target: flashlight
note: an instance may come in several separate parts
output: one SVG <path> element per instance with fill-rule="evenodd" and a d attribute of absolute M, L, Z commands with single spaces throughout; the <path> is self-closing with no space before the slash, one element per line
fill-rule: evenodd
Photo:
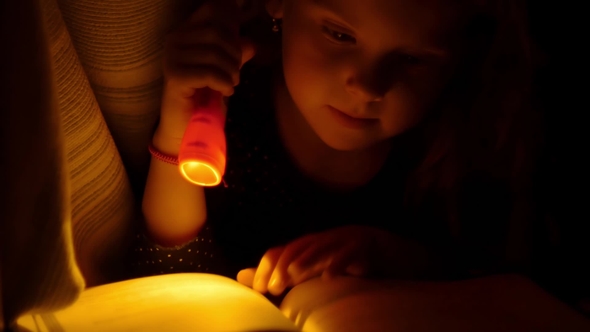
<path fill-rule="evenodd" d="M 193 97 L 193 112 L 182 139 L 178 158 L 180 171 L 184 178 L 194 184 L 204 186 L 216 186 L 221 182 L 224 174 L 226 161 L 226 139 L 224 129 L 226 117 L 222 108 L 223 98 L 221 93 L 207 88 L 197 89 Z"/>

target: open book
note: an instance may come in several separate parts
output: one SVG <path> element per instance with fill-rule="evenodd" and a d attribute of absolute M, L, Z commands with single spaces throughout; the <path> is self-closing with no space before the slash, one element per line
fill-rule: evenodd
<path fill-rule="evenodd" d="M 268 331 L 300 331 L 297 327 L 276 307 L 262 295 L 231 279 L 217 275 L 196 273 L 172 274 L 128 280 L 87 289 L 74 304 L 62 310 L 50 314 L 28 315 L 21 317 L 17 322 L 22 331 L 49 332 L 58 331 L 62 332 L 135 331 L 202 331 L 206 332 L 229 331 L 257 332 Z"/>

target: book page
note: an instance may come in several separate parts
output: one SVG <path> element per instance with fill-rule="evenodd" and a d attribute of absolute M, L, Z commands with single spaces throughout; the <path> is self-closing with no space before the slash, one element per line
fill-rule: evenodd
<path fill-rule="evenodd" d="M 17 321 L 21 330 L 39 332 L 50 331 L 85 331 L 89 332 L 108 331 L 242 331 L 298 331 L 294 324 L 276 307 L 262 295 L 232 279 L 212 274 L 192 273 L 181 273 L 134 279 L 100 286 L 85 290 L 78 301 L 68 308 L 49 314 L 23 316 Z"/>

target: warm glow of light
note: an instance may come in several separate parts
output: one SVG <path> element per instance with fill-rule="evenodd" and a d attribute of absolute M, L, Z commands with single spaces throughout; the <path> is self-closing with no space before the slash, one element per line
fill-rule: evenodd
<path fill-rule="evenodd" d="M 51 314 L 22 316 L 17 322 L 20 327 L 33 331 L 95 332 L 116 331 L 158 332 L 163 331 L 206 331 L 210 332 L 227 331 L 298 331 L 295 325 L 261 294 L 231 279 L 216 275 L 199 273 L 179 273 L 134 279 L 90 288 L 84 291 L 78 301 L 69 307 Z"/>
<path fill-rule="evenodd" d="M 218 185 L 221 181 L 222 173 L 213 166 L 207 163 L 202 161 L 189 160 L 180 164 L 180 170 L 185 179 L 194 184 L 202 186 L 214 186 Z"/>

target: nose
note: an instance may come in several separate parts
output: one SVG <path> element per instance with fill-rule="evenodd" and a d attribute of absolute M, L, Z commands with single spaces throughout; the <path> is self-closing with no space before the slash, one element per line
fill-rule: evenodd
<path fill-rule="evenodd" d="M 394 87 L 396 79 L 399 76 L 397 70 L 395 54 L 388 53 L 377 57 L 363 58 L 357 58 L 347 64 L 349 65 L 346 72 L 345 88 L 348 93 L 358 98 L 363 102 L 379 102 L 383 100 L 388 91 Z"/>
<path fill-rule="evenodd" d="M 385 92 L 383 91 L 379 91 L 376 87 L 371 85 L 368 80 L 364 80 L 357 75 L 349 77 L 346 81 L 345 86 L 346 91 L 350 94 L 358 98 L 363 102 L 378 102 L 383 100 Z"/>

